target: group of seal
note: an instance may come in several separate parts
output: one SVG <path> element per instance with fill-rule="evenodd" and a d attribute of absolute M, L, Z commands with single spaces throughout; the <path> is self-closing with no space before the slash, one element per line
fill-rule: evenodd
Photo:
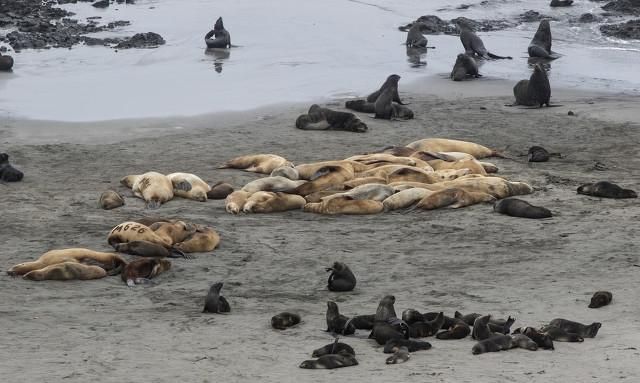
<path fill-rule="evenodd" d="M 9 162 L 9 155 L 6 153 L 0 153 L 0 180 L 6 182 L 17 182 L 23 179 L 24 175 L 21 171 L 13 167 Z"/>

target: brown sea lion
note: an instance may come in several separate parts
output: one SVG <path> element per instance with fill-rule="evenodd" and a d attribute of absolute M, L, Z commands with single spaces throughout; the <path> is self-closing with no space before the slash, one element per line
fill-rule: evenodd
<path fill-rule="evenodd" d="M 437 333 L 436 336 L 437 339 L 447 340 L 454 339 L 463 339 L 471 333 L 471 329 L 469 325 L 462 320 L 455 317 L 449 324 L 444 331 Z"/>
<path fill-rule="evenodd" d="M 547 334 L 545 334 L 532 327 L 527 327 L 523 328 L 519 328 L 513 331 L 514 334 L 524 334 L 536 343 L 539 348 L 547 349 L 554 350 L 553 339 Z"/>
<path fill-rule="evenodd" d="M 300 323 L 301 319 L 300 315 L 293 313 L 287 312 L 283 312 L 276 315 L 271 318 L 271 325 L 274 329 L 283 330 L 287 328 L 291 327 L 299 323 Z"/>
<path fill-rule="evenodd" d="M 272 154 L 259 154 L 255 155 L 247 155 L 235 158 L 226 162 L 218 168 L 227 168 L 240 169 L 245 171 L 265 174 L 269 174 L 277 168 L 284 166 L 293 166 L 293 164 L 286 159 L 280 156 Z"/>
<path fill-rule="evenodd" d="M 174 244 L 182 242 L 196 232 L 196 225 L 182 221 L 174 221 L 172 222 L 157 222 L 148 227 L 155 232 L 154 233 L 173 245 Z"/>
<path fill-rule="evenodd" d="M 514 86 L 513 91 L 516 100 L 514 105 L 535 106 L 541 107 L 544 105 L 550 106 L 550 100 L 551 90 L 549 80 L 545 70 L 544 69 L 541 64 L 535 64 L 533 72 L 529 80 L 521 80 Z"/>
<path fill-rule="evenodd" d="M 193 174 L 187 173 L 172 173 L 167 175 L 173 184 L 174 185 L 174 195 L 185 198 L 201 202 L 206 202 L 208 198 L 208 194 L 211 190 L 211 186 L 204 181 L 199 177 Z M 184 184 L 184 183 L 188 184 L 189 188 L 176 188 L 175 186 Z"/>
<path fill-rule="evenodd" d="M 20 263 L 10 268 L 6 273 L 10 275 L 23 275 L 31 271 L 42 269 L 48 266 L 66 262 L 72 262 L 97 265 L 108 271 L 116 270 L 123 266 L 126 262 L 121 255 L 114 253 L 97 252 L 92 250 L 81 248 L 70 248 L 68 249 L 52 250 L 47 252 L 42 255 L 35 261 Z"/>
<path fill-rule="evenodd" d="M 552 42 L 552 37 L 551 32 L 550 25 L 548 20 L 542 20 L 528 48 L 529 57 L 538 57 L 548 59 L 555 59 L 559 57 L 556 53 L 551 50 Z"/>
<path fill-rule="evenodd" d="M 353 366 L 358 365 L 357 361 L 353 355 L 346 353 L 341 353 L 339 354 L 332 354 L 324 355 L 320 357 L 316 360 L 307 360 L 301 363 L 299 367 L 306 369 L 332 369 Z"/>
<path fill-rule="evenodd" d="M 591 308 L 599 308 L 607 305 L 611 303 L 612 299 L 612 293 L 607 291 L 597 291 L 593 296 L 588 307 Z"/>
<path fill-rule="evenodd" d="M 340 342 L 338 337 L 334 342 L 326 345 L 313 351 L 312 356 L 315 357 L 319 357 L 324 355 L 335 354 L 348 354 L 355 355 L 355 351 L 352 347 L 345 343 Z"/>
<path fill-rule="evenodd" d="M 147 202 L 147 208 L 154 209 L 160 207 L 160 205 L 172 199 L 174 195 L 174 186 L 170 179 L 166 176 L 157 172 L 148 172 L 140 175 L 130 175 L 122 178 L 120 182 L 125 186 L 131 188 L 135 196 L 144 200 Z"/>
<path fill-rule="evenodd" d="M 438 138 L 429 138 L 412 142 L 406 146 L 417 151 L 438 152 L 460 152 L 470 154 L 476 159 L 480 159 L 490 157 L 502 157 L 504 156 L 495 150 L 472 142 L 457 140 Z"/>
<path fill-rule="evenodd" d="M 489 203 L 494 202 L 496 198 L 487 193 L 479 192 L 471 192 L 457 188 L 449 188 L 432 193 L 425 197 L 416 204 L 417 209 L 431 210 L 444 207 L 455 208 L 459 208 L 469 206 L 483 202 Z"/>
<path fill-rule="evenodd" d="M 504 350 L 508 350 L 513 348 L 513 341 L 511 335 L 496 335 L 489 338 L 482 340 L 475 344 L 472 348 L 472 354 L 476 355 L 489 352 L 498 352 Z"/>
<path fill-rule="evenodd" d="M 214 29 L 208 32 L 204 37 L 207 48 L 231 48 L 230 34 L 224 27 L 222 17 L 219 17 L 214 25 Z"/>
<path fill-rule="evenodd" d="M 207 198 L 214 200 L 224 199 L 234 191 L 234 188 L 229 183 L 219 182 L 211 186 L 211 190 L 207 194 Z"/>
<path fill-rule="evenodd" d="M 247 200 L 251 194 L 242 190 L 238 190 L 233 192 L 226 197 L 225 202 L 225 210 L 229 213 L 234 214 L 238 214 L 243 208 Z"/>
<path fill-rule="evenodd" d="M 482 76 L 479 73 L 478 66 L 475 60 L 470 55 L 464 54 L 458 54 L 457 58 L 451 73 L 450 78 L 454 81 L 461 81 L 469 77 L 478 78 Z"/>
<path fill-rule="evenodd" d="M 271 213 L 302 209 L 307 202 L 304 197 L 299 195 L 276 192 L 256 192 L 249 197 L 242 210 L 247 213 Z"/>
<path fill-rule="evenodd" d="M 340 314 L 339 309 L 336 303 L 328 300 L 327 305 L 326 319 L 327 327 L 327 332 L 332 332 L 345 335 L 350 335 L 355 333 L 355 328 L 348 317 Z"/>
<path fill-rule="evenodd" d="M 616 184 L 606 181 L 598 181 L 600 182 L 586 184 L 582 185 L 577 189 L 577 193 L 580 194 L 598 197 L 607 198 L 623 199 L 624 198 L 637 198 L 637 193 L 630 189 L 624 189 Z"/>
<path fill-rule="evenodd" d="M 246 184 L 241 190 L 251 193 L 254 193 L 259 191 L 274 192 L 291 192 L 299 186 L 304 184 L 308 181 L 302 180 L 292 180 L 288 178 L 280 176 L 269 176 L 252 181 Z"/>
<path fill-rule="evenodd" d="M 23 279 L 38 281 L 49 280 L 85 280 L 98 279 L 107 276 L 107 272 L 102 267 L 84 264 L 76 262 L 63 262 L 47 266 L 41 269 L 31 271 L 23 275 Z"/>
<path fill-rule="evenodd" d="M 505 198 L 495 203 L 493 208 L 496 212 L 510 216 L 515 217 L 539 219 L 552 217 L 552 213 L 546 208 L 532 205 L 526 201 L 515 198 Z"/>
<path fill-rule="evenodd" d="M 556 327 L 561 329 L 570 333 L 578 334 L 584 338 L 594 338 L 598 332 L 601 327 L 601 323 L 595 322 L 589 325 L 585 325 L 581 323 L 568 320 L 560 318 L 557 318 L 549 322 L 549 327 Z"/>
<path fill-rule="evenodd" d="M 120 194 L 115 191 L 109 190 L 102 193 L 99 199 L 99 205 L 102 209 L 106 210 L 110 210 L 125 205 L 124 198 Z"/>
<path fill-rule="evenodd" d="M 174 249 L 185 253 L 208 252 L 212 251 L 220 244 L 220 236 L 213 228 L 200 225 L 196 225 L 196 231 L 184 240 L 174 245 Z"/>
<path fill-rule="evenodd" d="M 130 287 L 136 286 L 134 284 L 146 283 L 161 273 L 170 269 L 171 265 L 170 261 L 164 259 L 150 258 L 140 258 L 128 263 L 123 269 L 121 276 L 122 280 Z"/>
<path fill-rule="evenodd" d="M 170 248 L 173 243 L 170 238 L 160 235 L 152 230 L 151 228 L 136 222 L 129 221 L 118 225 L 111 230 L 107 239 L 109 244 L 115 248 L 117 244 L 135 241 L 144 241 L 154 243 L 165 247 L 166 248 Z"/>
<path fill-rule="evenodd" d="M 367 125 L 354 114 L 349 112 L 335 111 L 327 108 L 323 108 L 316 104 L 313 104 L 307 113 L 299 116 L 296 120 L 295 124 L 296 128 L 304 130 L 340 130 L 363 133 L 368 130 Z"/>
<path fill-rule="evenodd" d="M 391 74 L 387 78 L 380 88 L 380 89 L 374 92 L 367 96 L 366 101 L 370 103 L 375 103 L 379 97 L 386 89 L 391 88 L 396 88 L 392 90 L 392 95 L 391 101 L 395 102 L 401 105 L 405 105 L 399 98 L 398 90 L 397 86 L 400 78 L 402 78 L 396 74 Z"/>
<path fill-rule="evenodd" d="M 328 189 L 334 186 L 342 185 L 345 182 L 354 178 L 354 174 L 353 167 L 349 165 L 328 165 L 318 169 L 314 175 L 310 177 L 310 181 L 299 186 L 291 191 L 292 194 L 297 194 L 303 196 L 305 196 L 315 192 Z"/>
<path fill-rule="evenodd" d="M 325 269 L 331 272 L 327 283 L 329 291 L 337 291 L 339 292 L 350 291 L 354 289 L 356 285 L 356 280 L 355 276 L 348 266 L 344 263 L 340 262 L 334 262 L 332 267 Z"/>
<path fill-rule="evenodd" d="M 550 338 L 554 341 L 567 342 L 583 342 L 584 338 L 577 334 L 568 332 L 565 330 L 557 327 L 551 326 L 546 326 L 541 329 L 542 333 Z"/>
<path fill-rule="evenodd" d="M 218 282 L 213 284 L 210 288 L 208 293 L 205 299 L 205 305 L 202 313 L 219 313 L 230 312 L 230 306 L 226 298 L 220 295 L 221 290 L 223 286 L 223 282 Z"/>
<path fill-rule="evenodd" d="M 356 200 L 348 196 L 340 196 L 317 203 L 307 203 L 303 208 L 305 212 L 310 212 L 329 215 L 340 214 L 362 215 L 367 214 L 376 214 L 382 212 L 384 209 L 382 202 L 371 200 Z"/>

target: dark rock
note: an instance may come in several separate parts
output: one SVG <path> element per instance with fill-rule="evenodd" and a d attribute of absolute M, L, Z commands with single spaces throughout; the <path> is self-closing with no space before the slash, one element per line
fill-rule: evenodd
<path fill-rule="evenodd" d="M 637 16 L 640 15 L 640 0 L 615 0 L 606 4 L 601 8 L 607 11 L 633 15 Z"/>
<path fill-rule="evenodd" d="M 143 48 L 154 48 L 160 45 L 165 44 L 165 40 L 158 34 L 153 32 L 148 32 L 146 33 L 139 33 L 115 46 L 116 49 Z"/>
<path fill-rule="evenodd" d="M 110 3 L 109 0 L 101 0 L 92 4 L 93 7 L 100 8 L 104 8 L 108 7 Z"/>
<path fill-rule="evenodd" d="M 594 14 L 590 13 L 583 13 L 578 20 L 579 22 L 586 23 L 591 23 L 597 21 L 597 17 Z"/>
<path fill-rule="evenodd" d="M 521 22 L 537 22 L 546 19 L 550 20 L 552 17 L 541 14 L 537 11 L 529 10 L 522 14 L 518 17 Z"/>
<path fill-rule="evenodd" d="M 565 7 L 570 6 L 573 4 L 573 0 L 552 0 L 550 4 L 551 7 Z"/>
<path fill-rule="evenodd" d="M 625 23 L 615 24 L 609 24 L 600 26 L 600 30 L 603 35 L 623 39 L 640 39 L 640 19 L 635 19 L 637 20 L 632 20 Z"/>
<path fill-rule="evenodd" d="M 399 30 L 404 31 L 408 31 L 415 22 L 422 22 L 425 26 L 422 30 L 422 34 L 447 34 L 454 35 L 459 33 L 458 29 L 454 23 L 463 22 L 470 26 L 475 31 L 484 32 L 502 30 L 508 28 L 513 27 L 517 24 L 506 20 L 484 20 L 478 21 L 462 17 L 456 18 L 449 21 L 445 21 L 434 15 L 426 15 L 420 17 L 415 21 L 404 26 L 399 27 Z"/>

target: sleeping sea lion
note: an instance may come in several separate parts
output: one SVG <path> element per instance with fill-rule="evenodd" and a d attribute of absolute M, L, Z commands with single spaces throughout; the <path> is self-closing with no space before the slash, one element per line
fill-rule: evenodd
<path fill-rule="evenodd" d="M 458 22 L 456 24 L 460 31 L 460 39 L 467 55 L 473 56 L 474 54 L 479 56 L 485 59 L 513 59 L 509 56 L 498 56 L 487 51 L 481 39 L 472 31 L 471 27 L 464 22 Z"/>
<path fill-rule="evenodd" d="M 584 338 L 594 338 L 598 332 L 601 327 L 601 323 L 595 322 L 589 325 L 585 325 L 580 323 L 560 318 L 557 318 L 549 322 L 549 327 L 556 327 L 561 329 L 570 333 L 578 334 Z"/>
<path fill-rule="evenodd" d="M 349 112 L 344 112 L 336 111 L 321 107 L 317 104 L 313 104 L 306 114 L 300 115 L 296 120 L 295 124 L 296 128 L 304 130 L 340 130 L 363 133 L 368 130 L 367 125 L 354 114 Z"/>
<path fill-rule="evenodd" d="M 159 207 L 164 203 L 172 199 L 174 195 L 174 186 L 170 179 L 166 176 L 157 172 L 148 172 L 140 175 L 130 175 L 122 178 L 120 182 L 125 186 L 132 189 L 135 196 L 144 200 L 147 202 L 147 208 L 154 209 Z"/>
<path fill-rule="evenodd" d="M 398 92 L 398 82 L 401 77 L 397 74 L 389 75 L 381 87 L 376 91 L 367 96 L 366 101 L 370 103 L 375 103 L 380 95 L 384 92 L 383 91 L 389 88 L 393 88 L 392 91 L 391 100 L 401 105 L 406 105 L 400 100 Z"/>
<path fill-rule="evenodd" d="M 472 354 L 476 355 L 489 352 L 498 352 L 504 350 L 510 350 L 513 346 L 513 341 L 511 335 L 496 335 L 489 338 L 482 340 L 475 344 L 472 348 Z"/>
<path fill-rule="evenodd" d="M 124 199 L 118 192 L 109 190 L 102 193 L 99 199 L 99 205 L 102 209 L 106 210 L 110 210 L 125 205 Z"/>
<path fill-rule="evenodd" d="M 287 178 L 291 180 L 299 180 L 299 175 L 298 171 L 294 168 L 287 166 L 283 166 L 273 170 L 270 174 L 270 177 L 274 177 L 279 176 Z"/>
<path fill-rule="evenodd" d="M 453 187 L 434 192 L 425 197 L 416 204 L 416 208 L 426 210 L 431 210 L 444 207 L 453 208 L 459 208 L 469 206 L 483 202 L 489 203 L 493 202 L 497 199 L 489 194 L 482 192 L 472 192 L 459 188 Z"/>
<path fill-rule="evenodd" d="M 274 329 L 284 330 L 285 329 L 293 326 L 297 324 L 301 321 L 300 315 L 293 313 L 287 312 L 283 312 L 276 315 L 271 318 L 271 324 Z"/>
<path fill-rule="evenodd" d="M 302 184 L 290 191 L 293 194 L 305 196 L 321 190 L 326 190 L 334 186 L 338 186 L 349 180 L 353 179 L 355 175 L 352 166 L 348 165 L 328 165 L 319 168 L 314 175 L 310 176 L 310 181 Z"/>
<path fill-rule="evenodd" d="M 346 196 L 356 200 L 373 200 L 381 202 L 396 192 L 395 188 L 389 186 L 385 184 L 373 183 L 375 184 L 366 184 L 355 187 L 347 191 L 334 194 L 321 199 L 324 200 L 342 196 Z"/>
<path fill-rule="evenodd" d="M 348 317 L 344 316 L 339 313 L 339 309 L 336 303 L 328 300 L 327 305 L 326 319 L 327 327 L 327 332 L 333 332 L 339 334 L 346 335 L 350 335 L 355 333 L 355 328 Z"/>
<path fill-rule="evenodd" d="M 285 192 L 291 192 L 299 186 L 308 182 L 304 180 L 292 180 L 288 178 L 280 176 L 269 176 L 252 181 L 246 184 L 241 190 L 246 192 L 253 193 L 260 191 Z"/>
<path fill-rule="evenodd" d="M 552 213 L 546 208 L 532 205 L 526 201 L 516 198 L 505 198 L 495 203 L 493 208 L 496 212 L 510 216 L 515 217 L 539 219 L 552 217 Z"/>
<path fill-rule="evenodd" d="M 411 206 L 428 196 L 435 192 L 424 188 L 410 188 L 405 190 L 400 191 L 390 196 L 383 201 L 384 211 L 391 211 L 410 207 Z"/>
<path fill-rule="evenodd" d="M 265 192 L 261 191 L 252 194 L 247 200 L 243 208 L 243 212 L 248 213 L 269 213 L 282 212 L 292 210 L 298 210 L 304 207 L 307 202 L 303 196 L 278 192 Z"/>
<path fill-rule="evenodd" d="M 125 265 L 121 274 L 121 278 L 129 287 L 133 287 L 136 284 L 146 283 L 161 273 L 170 269 L 171 265 L 170 261 L 164 259 L 150 258 L 139 258 Z"/>
<path fill-rule="evenodd" d="M 181 251 L 174 249 L 169 249 L 159 244 L 142 240 L 133 240 L 135 241 L 116 243 L 114 246 L 115 250 L 120 253 L 124 253 L 146 257 L 164 258 L 171 257 L 169 258 L 185 257 L 185 254 Z"/>
<path fill-rule="evenodd" d="M 548 20 L 542 20 L 528 48 L 529 57 L 539 57 L 549 59 L 555 59 L 559 57 L 556 53 L 551 50 L 552 40 L 550 25 Z"/>
<path fill-rule="evenodd" d="M 23 275 L 23 279 L 38 281 L 49 280 L 85 280 L 98 279 L 107 276 L 107 272 L 102 267 L 84 264 L 76 262 L 63 262 L 47 266 L 41 269 L 31 271 Z"/>
<path fill-rule="evenodd" d="M 225 199 L 229 194 L 233 193 L 234 189 L 230 184 L 223 182 L 219 182 L 211 186 L 211 190 L 207 194 L 207 198 L 214 200 Z"/>
<path fill-rule="evenodd" d="M 500 199 L 512 196 L 530 194 L 534 191 L 531 186 L 523 182 L 516 182 L 508 181 L 502 178 L 496 177 L 486 177 L 470 175 L 465 177 L 456 179 L 451 181 L 446 181 L 431 185 L 427 185 L 428 189 L 433 190 L 453 188 L 462 189 L 469 192 L 478 192 L 492 195 L 495 199 Z M 396 186 L 392 184 L 390 186 Z"/>
<path fill-rule="evenodd" d="M 533 72 L 529 80 L 521 80 L 514 86 L 513 91 L 516 100 L 514 105 L 536 106 L 542 107 L 544 105 L 550 106 L 550 98 L 551 92 L 549 80 L 545 70 L 540 64 L 535 64 Z"/>
<path fill-rule="evenodd" d="M 541 329 L 542 333 L 550 338 L 554 341 L 567 342 L 583 342 L 584 338 L 577 334 L 568 332 L 563 329 L 557 327 L 551 326 L 546 326 Z"/>
<path fill-rule="evenodd" d="M 422 341 L 418 341 L 407 339 L 399 338 L 401 339 L 395 338 L 387 341 L 384 346 L 383 353 L 394 353 L 393 349 L 397 347 L 406 347 L 409 352 L 413 352 L 423 350 L 428 350 L 432 348 L 432 345 L 428 342 Z"/>
<path fill-rule="evenodd" d="M 12 68 L 14 64 L 14 60 L 12 56 L 6 55 L 2 55 L 0 52 L 0 71 L 10 71 Z"/>
<path fill-rule="evenodd" d="M 196 231 L 179 243 L 174 244 L 174 249 L 183 253 L 210 252 L 216 248 L 220 242 L 220 236 L 213 228 L 200 225 L 196 225 Z"/>
<path fill-rule="evenodd" d="M 355 355 L 355 352 L 353 348 L 347 344 L 340 342 L 338 337 L 334 342 L 326 345 L 313 351 L 312 356 L 315 357 L 319 357 L 324 355 L 335 354 L 348 354 Z"/>
<path fill-rule="evenodd" d="M 387 183 L 386 178 L 373 176 L 367 177 L 361 177 L 350 180 L 343 183 L 343 188 L 346 190 L 350 190 L 362 185 L 371 184 L 377 184 L 384 185 Z M 307 201 L 310 202 L 312 201 Z"/>
<path fill-rule="evenodd" d="M 463 169 L 468 169 L 470 174 L 475 174 L 486 175 L 487 171 L 482 163 L 474 159 L 464 159 L 460 160 L 451 161 L 437 160 L 432 160 L 427 163 L 436 171 L 450 169 L 458 170 Z"/>
<path fill-rule="evenodd" d="M 412 142 L 406 146 L 417 151 L 438 152 L 460 152 L 470 154 L 476 159 L 480 159 L 488 157 L 504 157 L 503 155 L 494 150 L 472 142 L 457 140 L 438 138 L 429 138 Z"/>
<path fill-rule="evenodd" d="M 233 192 L 226 197 L 225 202 L 225 210 L 229 213 L 234 214 L 238 214 L 243 208 L 247 200 L 251 194 L 242 190 L 238 190 Z"/>
<path fill-rule="evenodd" d="M 328 271 L 332 271 L 328 279 L 328 289 L 331 291 L 338 291 L 342 292 L 346 291 L 350 291 L 354 289 L 356 285 L 356 280 L 355 276 L 347 265 L 341 262 L 334 262 L 333 266 L 325 270 Z"/>
<path fill-rule="evenodd" d="M 219 17 L 214 25 L 214 29 L 208 32 L 204 37 L 207 48 L 231 48 L 230 34 L 224 27 L 222 17 Z"/>
<path fill-rule="evenodd" d="M 68 249 L 52 250 L 47 252 L 42 255 L 35 261 L 20 263 L 10 268 L 7 272 L 8 275 L 23 275 L 34 270 L 39 270 L 51 265 L 59 264 L 65 262 L 71 262 L 95 265 L 99 266 L 107 271 L 116 270 L 123 266 L 127 263 L 121 255 L 114 253 L 97 252 L 92 250 L 81 248 L 70 248 Z"/>
<path fill-rule="evenodd" d="M 344 353 L 323 355 L 316 360 L 307 360 L 301 363 L 299 367 L 306 369 L 332 369 L 353 366 L 358 365 L 358 363 L 354 356 L 345 352 Z"/>
<path fill-rule="evenodd" d="M 304 205 L 303 210 L 306 212 L 331 215 L 336 214 L 351 214 L 355 215 L 372 214 L 376 214 L 382 212 L 384 209 L 382 202 L 371 200 L 357 200 L 347 196 L 338 196 L 340 197 L 331 198 L 318 203 L 308 203 Z"/>
<path fill-rule="evenodd" d="M 523 334 L 513 334 L 515 335 L 511 335 L 512 341 L 512 347 L 514 348 L 516 347 L 532 351 L 537 351 L 538 347 L 537 343 L 535 342 L 530 338 Z"/>
<path fill-rule="evenodd" d="M 471 327 L 461 319 L 453 318 L 445 330 L 436 334 L 436 338 L 442 340 L 459 339 L 463 339 L 471 333 Z"/>
<path fill-rule="evenodd" d="M 409 326 L 403 321 L 398 318 L 394 309 L 395 297 L 391 295 L 387 295 L 381 299 L 381 300 L 376 311 L 374 325 L 372 331 L 369 336 L 370 339 L 375 339 L 378 344 L 383 345 L 387 343 L 391 339 L 409 339 Z"/>
<path fill-rule="evenodd" d="M 367 165 L 390 164 L 394 164 L 410 166 L 417 166 L 419 160 L 414 158 L 397 156 L 385 153 L 372 153 L 370 154 L 365 154 L 348 157 L 345 161 L 355 161 L 363 163 Z"/>
<path fill-rule="evenodd" d="M 526 327 L 524 328 L 519 328 L 514 330 L 514 334 L 523 334 L 525 335 L 536 343 L 539 348 L 547 349 L 554 350 L 553 339 L 547 334 L 545 334 L 532 327 Z"/>
<path fill-rule="evenodd" d="M 0 153 L 0 180 L 6 182 L 17 182 L 22 180 L 24 175 L 22 172 L 12 166 L 9 162 L 9 155 L 6 153 Z M 4 57 L 9 57 L 7 56 L 1 56 Z"/>
<path fill-rule="evenodd" d="M 366 171 L 370 168 L 367 165 L 356 161 L 344 160 L 339 161 L 325 161 L 302 164 L 295 167 L 298 172 L 300 180 L 312 180 L 317 178 L 323 174 L 327 173 L 327 169 L 323 169 L 328 166 L 339 166 L 347 168 L 350 172 L 359 173 Z"/>
<path fill-rule="evenodd" d="M 451 73 L 450 78 L 454 81 L 461 81 L 469 77 L 478 78 L 482 76 L 479 73 L 478 66 L 475 60 L 470 55 L 466 54 L 458 54 L 457 58 Z"/>
<path fill-rule="evenodd" d="M 230 306 L 226 298 L 220 295 L 220 292 L 223 286 L 223 282 L 218 282 L 213 284 L 210 288 L 208 293 L 205 299 L 205 305 L 202 313 L 217 313 L 230 312 Z"/>
<path fill-rule="evenodd" d="M 607 305 L 611 303 L 612 299 L 612 293 L 607 291 L 597 291 L 593 296 L 591 299 L 590 304 L 587 306 L 590 308 L 599 308 Z"/>
<path fill-rule="evenodd" d="M 421 321 L 417 321 L 409 324 L 409 333 L 410 337 L 415 338 L 427 337 L 435 335 L 441 328 L 445 320 L 443 312 L 440 312 L 436 318 L 430 321 L 425 318 Z"/>
<path fill-rule="evenodd" d="M 407 361 L 410 357 L 410 354 L 408 348 L 403 346 L 401 347 L 397 347 L 397 346 L 392 348 L 394 354 L 386 359 L 386 364 L 392 364 L 403 363 Z"/>
<path fill-rule="evenodd" d="M 157 235 L 165 239 L 165 241 L 173 245 L 182 242 L 196 232 L 196 225 L 182 221 L 173 221 L 171 222 L 157 222 L 148 227 Z"/>
<path fill-rule="evenodd" d="M 616 184 L 606 181 L 598 181 L 600 182 L 586 184 L 582 185 L 577 189 L 577 193 L 580 194 L 598 197 L 607 198 L 623 199 L 624 198 L 637 198 L 637 193 L 630 189 L 624 189 Z"/>
<path fill-rule="evenodd" d="M 272 154 L 258 154 L 256 155 L 247 155 L 235 158 L 228 161 L 219 167 L 220 169 L 225 168 L 241 169 L 245 171 L 265 174 L 269 174 L 278 167 L 287 166 L 293 167 L 293 164 L 284 158 L 280 156 Z"/>
<path fill-rule="evenodd" d="M 107 239 L 109 244 L 115 248 L 117 244 L 135 241 L 144 241 L 154 243 L 162 246 L 168 249 L 173 245 L 171 238 L 160 235 L 152 230 L 151 228 L 136 222 L 129 221 L 118 225 L 111 230 Z"/>
<path fill-rule="evenodd" d="M 180 197 L 202 202 L 206 202 L 208 198 L 208 194 L 211 190 L 211 186 L 204 181 L 199 177 L 193 174 L 185 173 L 173 173 L 166 175 L 171 181 L 174 186 L 174 194 Z M 184 185 L 185 183 L 189 185 L 188 187 L 175 187 L 178 185 Z"/>

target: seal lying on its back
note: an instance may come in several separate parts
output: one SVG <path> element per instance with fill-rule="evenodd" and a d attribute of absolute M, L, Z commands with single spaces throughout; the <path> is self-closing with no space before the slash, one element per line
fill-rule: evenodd
<path fill-rule="evenodd" d="M 203 313 L 215 313 L 230 312 L 230 306 L 226 298 L 220 295 L 220 292 L 223 286 L 223 282 L 217 282 L 212 285 L 206 297 L 204 306 Z"/>
<path fill-rule="evenodd" d="M 552 213 L 547 209 L 543 207 L 535 206 L 523 200 L 515 198 L 508 198 L 497 201 L 494 205 L 494 210 L 496 212 L 514 217 L 528 218 L 539 219 L 552 217 Z"/>
<path fill-rule="evenodd" d="M 222 17 L 219 17 L 214 25 L 214 29 L 210 31 L 206 34 L 204 38 L 206 44 L 208 48 L 231 48 L 230 34 L 224 27 Z M 214 37 L 213 39 L 210 37 Z"/>
<path fill-rule="evenodd" d="M 540 64 L 536 64 L 534 67 L 534 71 L 529 80 L 521 80 L 514 86 L 513 91 L 516 101 L 514 105 L 535 106 L 541 107 L 546 104 L 548 107 L 550 104 L 550 96 L 551 92 L 549 80 L 546 72 Z"/>
<path fill-rule="evenodd" d="M 509 56 L 498 56 L 489 52 L 485 47 L 482 41 L 472 30 L 470 26 L 463 22 L 458 22 L 456 24 L 460 30 L 460 39 L 463 45 L 466 54 L 473 56 L 474 54 L 486 59 L 513 59 Z"/>
<path fill-rule="evenodd" d="M 588 307 L 591 308 L 599 308 L 607 305 L 611 303 L 612 299 L 612 293 L 607 291 L 599 291 L 593 294 L 593 296 Z"/>
<path fill-rule="evenodd" d="M 630 189 L 624 189 L 617 185 L 613 183 L 606 181 L 599 181 L 599 182 L 581 185 L 577 190 L 577 193 L 580 194 L 598 197 L 607 198 L 623 199 L 624 198 L 637 198 L 637 193 Z"/>
<path fill-rule="evenodd" d="M 22 180 L 24 175 L 22 172 L 14 168 L 9 162 L 9 155 L 5 153 L 0 153 L 0 180 L 7 182 L 17 182 Z"/>
<path fill-rule="evenodd" d="M 5 55 L 0 54 L 0 71 L 7 71 L 11 70 L 14 64 L 14 60 L 11 56 Z"/>
<path fill-rule="evenodd" d="M 328 289 L 331 291 L 350 291 L 354 289 L 356 285 L 356 279 L 354 275 L 350 269 L 347 265 L 341 262 L 334 262 L 333 266 L 325 270 L 332 271 L 328 279 Z"/>
<path fill-rule="evenodd" d="M 470 55 L 466 54 L 459 54 L 457 58 L 452 71 L 449 77 L 454 81 L 461 81 L 470 76 L 476 78 L 481 77 L 478 70 L 478 66 L 475 60 Z"/>
<path fill-rule="evenodd" d="M 316 104 L 313 104 L 307 113 L 299 116 L 296 120 L 295 126 L 299 129 L 306 130 L 341 130 L 355 132 L 366 132 L 368 129 L 367 125 L 362 121 L 353 113 L 335 111 L 325 108 L 323 108 Z"/>
<path fill-rule="evenodd" d="M 542 20 L 540 23 L 537 31 L 528 47 L 528 53 L 530 57 L 539 57 L 549 59 L 555 59 L 559 57 L 556 53 L 551 51 L 552 41 L 552 37 L 551 32 L 550 25 L 548 20 Z"/>

